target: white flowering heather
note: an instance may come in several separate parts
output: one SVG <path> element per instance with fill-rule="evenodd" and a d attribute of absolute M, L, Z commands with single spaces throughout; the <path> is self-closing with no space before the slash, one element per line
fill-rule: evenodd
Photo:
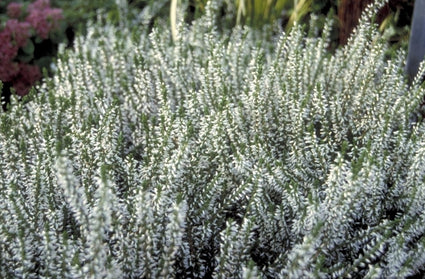
<path fill-rule="evenodd" d="M 343 278 L 400 278 L 422 273 L 425 269 L 425 123 L 412 119 L 425 93 L 419 78 L 409 86 L 403 73 L 405 53 L 386 61 L 386 47 L 371 22 L 376 6 L 369 9 L 348 45 L 332 54 L 327 51 L 329 24 L 319 36 L 306 36 L 300 27 L 271 40 L 253 30 L 238 28 L 228 31 L 218 31 L 215 16 L 220 8 L 217 0 L 207 8 L 206 15 L 189 26 L 180 23 L 175 43 L 171 38 L 168 23 L 158 24 L 151 32 L 143 25 L 132 31 L 125 22 L 118 27 L 109 25 L 89 27 L 87 36 L 76 39 L 74 51 L 63 51 L 54 77 L 38 88 L 40 92 L 21 102 L 14 101 L 9 110 L 0 114 L 0 278 Z"/>

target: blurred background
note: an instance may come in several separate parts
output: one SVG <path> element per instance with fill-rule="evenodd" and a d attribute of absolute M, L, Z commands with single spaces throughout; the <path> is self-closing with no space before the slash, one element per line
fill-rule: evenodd
<path fill-rule="evenodd" d="M 344 44 L 362 11 L 372 0 L 258 0 L 225 0 L 227 8 L 223 10 L 223 16 L 234 19 L 225 22 L 229 25 L 240 24 L 260 28 L 266 24 L 272 24 L 278 22 L 286 31 L 296 22 L 307 25 L 312 15 L 317 15 L 320 19 L 317 23 L 323 22 L 326 17 L 330 15 L 335 19 L 335 32 L 334 41 L 338 44 Z M 63 33 L 68 40 L 72 41 L 75 32 L 84 32 L 84 27 L 88 20 L 95 20 L 99 11 L 105 13 L 110 20 L 117 21 L 119 16 L 116 5 L 121 0 L 72 0 L 49 0 L 51 6 L 62 9 L 64 18 L 61 28 Z M 377 21 L 380 25 L 380 29 L 390 43 L 399 46 L 406 46 L 408 40 L 409 30 L 414 1 L 410 0 L 389 0 L 378 16 Z M 126 0 L 130 8 L 129 16 L 137 17 L 137 13 L 148 8 L 154 15 L 151 19 L 152 26 L 156 20 L 168 20 L 172 0 Z M 199 17 L 204 13 L 207 0 L 179 0 L 178 4 L 185 10 L 185 18 L 187 22 Z M 0 24 L 4 24 L 7 19 L 7 7 L 11 2 L 30 3 L 34 1 L 10 0 L 1 0 L 0 5 Z"/>
<path fill-rule="evenodd" d="M 9 36 L 11 47 L 15 47 L 15 53 L 11 53 L 7 59 L 0 54 L 0 79 L 3 84 L 2 89 L 3 109 L 8 101 L 11 94 L 16 93 L 22 96 L 27 94 L 31 86 L 44 75 L 50 75 L 52 71 L 51 64 L 57 53 L 58 46 L 61 42 L 71 49 L 76 34 L 84 34 L 86 25 L 90 21 L 95 21 L 105 17 L 112 23 L 119 24 L 121 16 L 125 15 L 134 28 L 151 28 L 161 21 L 168 21 L 171 29 L 170 12 L 173 14 L 172 3 L 177 4 L 179 15 L 187 24 L 204 15 L 208 0 L 72 0 L 41 0 L 33 1 L 11 0 L 1 0 L 0 5 L 0 31 L 4 34 L 9 28 Z M 268 25 L 280 26 L 282 30 L 288 31 L 296 22 L 308 28 L 310 21 L 314 16 L 316 28 L 320 30 L 327 18 L 332 18 L 334 24 L 332 34 L 330 51 L 346 43 L 352 30 L 356 25 L 363 9 L 374 0 L 230 0 L 223 0 L 224 4 L 222 9 L 219 30 L 229 29 L 237 25 L 245 25 L 262 30 Z M 410 26 L 414 2 L 410 0 L 389 0 L 376 17 L 376 21 L 383 36 L 390 46 L 389 56 L 393 55 L 401 48 L 407 52 Z M 38 22 L 33 18 L 32 27 L 35 31 L 31 31 L 25 44 L 16 49 L 15 37 L 17 32 L 10 29 L 19 23 L 23 26 L 30 21 L 29 16 L 37 5 L 46 23 L 50 24 L 47 35 L 43 36 L 36 32 Z M 12 66 L 16 68 L 19 63 L 21 71 L 25 70 L 33 75 L 18 73 L 11 77 L 9 70 Z M 55 18 L 47 16 L 45 10 L 41 9 L 47 9 Z M 119 9 L 126 6 L 129 8 L 124 12 Z M 25 84 L 21 83 L 24 76 L 27 80 Z M 3 39 L 3 48 L 7 40 Z"/>

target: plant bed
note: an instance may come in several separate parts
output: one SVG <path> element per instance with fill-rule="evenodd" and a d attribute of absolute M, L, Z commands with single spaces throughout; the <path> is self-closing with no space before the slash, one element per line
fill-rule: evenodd
<path fill-rule="evenodd" d="M 403 71 L 405 52 L 388 61 L 385 54 L 387 47 L 371 20 L 378 9 L 377 4 L 366 12 L 348 44 L 331 55 L 328 51 L 330 23 L 318 34 L 305 35 L 299 26 L 268 41 L 264 33 L 247 27 L 218 32 L 216 23 L 221 1 L 214 1 L 214 5 L 207 5 L 205 15 L 189 25 L 180 24 L 175 43 L 171 38 L 168 24 L 159 24 L 150 31 L 142 25 L 135 29 L 125 20 L 118 26 L 99 22 L 88 27 L 86 36 L 75 38 L 73 51 L 61 49 L 54 77 L 47 79 L 20 102 L 12 95 L 10 110 L 0 114 L 0 277 L 5 278 L 328 278 L 354 277 L 359 278 L 399 278 L 421 274 L 425 260 L 425 197 L 424 184 L 425 142 L 423 121 L 411 121 L 425 93 L 418 77 L 409 87 Z"/>

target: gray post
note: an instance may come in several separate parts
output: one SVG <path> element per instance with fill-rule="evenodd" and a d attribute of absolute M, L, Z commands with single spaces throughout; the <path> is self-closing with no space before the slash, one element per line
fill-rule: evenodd
<path fill-rule="evenodd" d="M 412 22 L 411 29 L 408 54 L 406 66 L 406 72 L 410 80 L 413 80 L 417 73 L 419 68 L 419 65 L 425 57 L 425 0 L 416 0 L 415 2 Z"/>

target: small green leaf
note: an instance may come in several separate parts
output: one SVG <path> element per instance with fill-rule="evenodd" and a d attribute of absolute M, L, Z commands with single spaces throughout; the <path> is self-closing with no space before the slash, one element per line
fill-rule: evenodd
<path fill-rule="evenodd" d="M 33 58 L 33 53 L 28 53 L 30 54 L 23 53 L 25 54 L 21 54 L 18 56 L 18 60 L 24 63 L 29 63 L 34 57 Z"/>
<path fill-rule="evenodd" d="M 50 36 L 51 41 L 55 44 L 58 44 L 66 40 L 65 32 L 63 32 L 61 31 L 66 29 L 65 28 L 61 28 L 57 30 L 56 31 L 51 33 Z"/>
<path fill-rule="evenodd" d="M 36 36 L 34 41 L 35 41 L 36 44 L 38 44 L 42 42 L 43 40 L 41 37 L 37 36 Z"/>
<path fill-rule="evenodd" d="M 26 45 L 23 47 L 22 48 L 22 49 L 24 53 L 29 55 L 33 55 L 35 47 L 34 46 L 33 42 L 30 40 L 28 40 Z"/>
<path fill-rule="evenodd" d="M 36 64 L 41 69 L 47 68 L 50 72 L 50 68 L 51 58 L 50 56 L 44 56 L 40 58 L 36 60 L 35 60 L 34 64 Z"/>

